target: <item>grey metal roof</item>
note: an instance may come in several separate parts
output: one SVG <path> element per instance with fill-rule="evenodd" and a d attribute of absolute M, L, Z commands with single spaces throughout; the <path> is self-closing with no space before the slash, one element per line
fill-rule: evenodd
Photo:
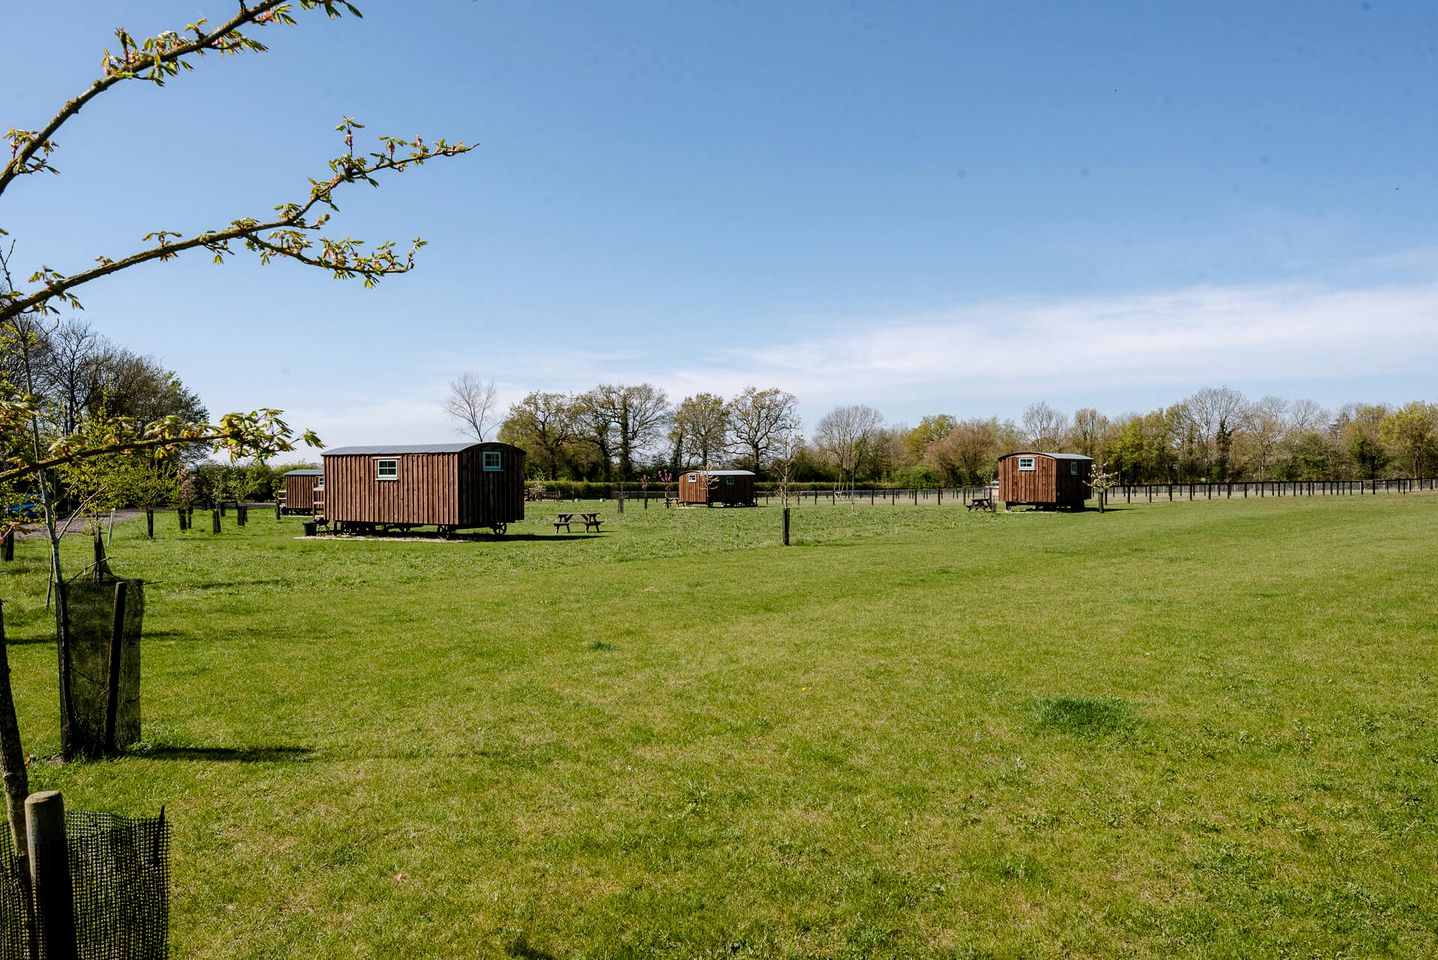
<path fill-rule="evenodd" d="M 370 446 L 350 446 L 324 450 L 322 456 L 369 455 L 380 455 L 456 453 L 482 445 L 474 441 L 456 443 L 440 444 L 405 444 Z"/>
<path fill-rule="evenodd" d="M 754 472 L 746 470 L 709 470 L 699 469 L 687 472 L 705 473 L 708 476 L 755 476 Z"/>
<path fill-rule="evenodd" d="M 286 472 L 283 476 L 323 476 L 323 471 L 318 469 L 297 469 Z"/>
<path fill-rule="evenodd" d="M 998 459 L 1004 459 L 1009 457 L 1022 455 L 1029 456 L 1043 456 L 1059 460 L 1071 460 L 1090 461 L 1094 458 L 1085 455 L 1068 453 L 1060 453 L 1037 451 L 1017 451 L 1003 455 Z"/>

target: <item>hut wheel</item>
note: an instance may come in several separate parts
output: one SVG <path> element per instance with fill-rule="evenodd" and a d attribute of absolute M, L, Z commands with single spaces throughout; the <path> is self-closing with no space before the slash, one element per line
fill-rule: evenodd
<path fill-rule="evenodd" d="M 493 525 L 492 529 L 495 536 L 504 536 L 507 531 L 507 522 L 501 522 Z"/>

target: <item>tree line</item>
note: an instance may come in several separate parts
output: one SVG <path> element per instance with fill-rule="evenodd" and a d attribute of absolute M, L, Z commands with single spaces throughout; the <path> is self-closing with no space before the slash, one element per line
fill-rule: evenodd
<path fill-rule="evenodd" d="M 886 423 L 880 411 L 863 404 L 840 405 L 822 416 L 806 436 L 801 429 L 797 397 L 776 387 L 749 387 L 730 399 L 703 391 L 673 402 L 655 384 L 601 385 L 579 393 L 533 391 L 499 416 L 493 387 L 468 374 L 452 383 L 447 407 L 470 435 L 483 440 L 497 420 L 497 438 L 525 449 L 532 477 L 549 480 L 628 481 L 696 468 L 738 467 L 755 470 L 762 479 L 911 486 L 976 485 L 992 480 L 999 455 L 1021 449 L 1085 454 L 1101 461 L 1120 483 L 1228 482 L 1250 480 L 1360 479 L 1438 474 L 1438 404 L 1417 400 L 1401 405 L 1350 403 L 1330 411 L 1314 401 L 1266 396 L 1255 400 L 1230 387 L 1205 387 L 1172 404 L 1147 411 L 1109 415 L 1089 406 L 1067 413 L 1041 401 L 1027 407 L 1018 421 L 991 416 L 960 418 L 946 412 L 925 416 L 915 425 Z"/>

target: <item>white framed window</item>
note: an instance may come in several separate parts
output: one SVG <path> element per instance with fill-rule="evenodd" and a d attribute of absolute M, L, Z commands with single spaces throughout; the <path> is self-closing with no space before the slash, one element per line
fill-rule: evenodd
<path fill-rule="evenodd" d="M 725 480 L 726 486 L 733 486 L 735 483 L 735 478 L 731 476 L 732 477 L 726 477 Z"/>
<path fill-rule="evenodd" d="M 482 470 L 485 472 L 493 472 L 502 471 L 502 452 L 495 450 L 482 452 Z"/>
<path fill-rule="evenodd" d="M 319 476 L 316 480 L 314 487 L 315 490 L 324 490 L 324 478 Z"/>
<path fill-rule="evenodd" d="M 1078 461 L 1070 461 L 1070 472 L 1071 476 L 1078 476 L 1079 472 L 1078 465 Z"/>
<path fill-rule="evenodd" d="M 398 461 L 394 458 L 381 458 L 376 460 L 376 480 L 397 480 L 398 476 Z"/>
<path fill-rule="evenodd" d="M 697 474 L 693 473 L 690 473 L 687 478 L 687 482 L 692 483 L 697 483 Z"/>
<path fill-rule="evenodd" d="M 1023 471 L 1033 471 L 1036 469 L 1035 462 L 1035 458 L 1031 456 L 1025 457 L 1018 457 L 1018 470 Z"/>

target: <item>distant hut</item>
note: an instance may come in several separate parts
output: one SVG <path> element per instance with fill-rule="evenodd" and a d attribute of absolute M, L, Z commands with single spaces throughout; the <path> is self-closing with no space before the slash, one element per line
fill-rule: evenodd
<path fill-rule="evenodd" d="M 709 506 L 720 504 L 727 506 L 753 506 L 757 504 L 755 493 L 755 473 L 745 470 L 696 470 L 680 474 L 678 501 L 682 504 L 703 504 Z"/>
<path fill-rule="evenodd" d="M 1091 493 L 1090 479 L 1093 463 L 1092 458 L 1078 454 L 1026 451 L 1008 453 L 998 459 L 998 499 L 1006 504 L 1029 505 L 1053 509 L 1062 508 L 1083 509 Z"/>
<path fill-rule="evenodd" d="M 283 484 L 284 502 L 282 510 L 286 513 L 313 513 L 317 487 L 322 490 L 324 472 L 318 469 L 296 469 L 283 474 Z"/>
<path fill-rule="evenodd" d="M 444 534 L 457 530 L 487 527 L 503 535 L 508 523 L 524 519 L 525 452 L 516 446 L 498 442 L 344 447 L 324 451 L 323 516 L 338 529 L 363 532 L 380 528 L 404 530 L 421 526 L 435 526 Z"/>

